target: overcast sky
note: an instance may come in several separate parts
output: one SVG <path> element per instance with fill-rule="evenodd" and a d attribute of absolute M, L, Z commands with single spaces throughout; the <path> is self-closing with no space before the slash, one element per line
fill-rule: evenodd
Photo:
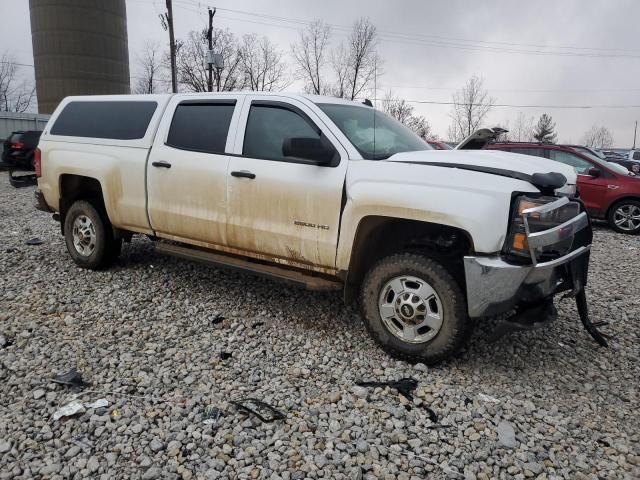
<path fill-rule="evenodd" d="M 288 53 L 302 23 L 318 18 L 334 26 L 332 42 L 335 46 L 347 36 L 342 26 L 350 26 L 359 16 L 368 16 L 380 33 L 379 53 L 383 63 L 378 81 L 378 98 L 388 90 L 408 100 L 450 101 L 452 95 L 473 73 L 483 77 L 487 88 L 498 104 L 535 105 L 616 105 L 637 107 L 579 109 L 494 107 L 486 123 L 490 126 L 514 120 L 520 110 L 537 118 L 545 111 L 556 121 L 560 142 L 579 142 L 585 131 L 593 125 L 605 125 L 611 129 L 616 146 L 629 147 L 633 140 L 634 121 L 640 119 L 640 40 L 638 27 L 640 0 L 586 0 L 508 1 L 486 0 L 482 2 L 455 0 L 442 1 L 398 0 L 324 0 L 318 1 L 286 0 L 218 0 L 209 4 L 195 0 L 174 0 L 176 37 L 182 38 L 191 30 L 204 28 L 207 5 L 220 7 L 214 21 L 217 26 L 228 27 L 236 34 L 254 33 L 267 36 Z M 7 50 L 21 63 L 33 64 L 27 0 L 0 0 L 0 52 Z M 127 0 L 131 73 L 136 74 L 135 55 L 149 39 L 167 43 L 167 35 L 162 29 L 157 15 L 164 10 L 164 0 Z M 451 106 L 415 103 L 416 112 L 425 115 L 440 136 L 446 136 Z M 301 83 L 293 83 L 289 90 L 301 90 Z"/>

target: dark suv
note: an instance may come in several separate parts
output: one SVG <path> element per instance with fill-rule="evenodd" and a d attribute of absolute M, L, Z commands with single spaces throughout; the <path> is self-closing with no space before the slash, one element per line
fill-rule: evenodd
<path fill-rule="evenodd" d="M 617 231 L 630 234 L 640 234 L 640 176 L 636 176 L 621 166 L 606 161 L 584 149 L 574 146 L 537 143 L 523 143 L 501 142 L 489 144 L 485 148 L 508 151 L 515 153 L 537 156 L 561 162 L 576 168 L 578 175 L 577 185 L 580 196 L 591 216 L 595 218 L 607 220 L 611 227 Z"/>
<path fill-rule="evenodd" d="M 4 142 L 2 158 L 3 162 L 13 167 L 33 170 L 34 166 L 33 161 L 34 153 L 39 141 L 42 131 L 15 131 Z"/>

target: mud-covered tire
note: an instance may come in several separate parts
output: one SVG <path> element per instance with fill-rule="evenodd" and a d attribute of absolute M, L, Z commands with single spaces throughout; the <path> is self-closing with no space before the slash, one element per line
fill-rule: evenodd
<path fill-rule="evenodd" d="M 621 226 L 616 221 L 622 221 L 624 216 L 627 212 L 631 213 L 633 217 L 638 217 L 640 214 L 640 201 L 628 199 L 629 200 L 622 200 L 611 207 L 608 214 L 607 219 L 609 224 L 612 229 L 618 232 L 632 235 L 636 235 L 640 234 L 640 221 L 636 220 L 632 220 L 632 224 L 629 224 L 626 220 Z"/>
<path fill-rule="evenodd" d="M 93 270 L 103 269 L 111 265 L 120 253 L 121 239 L 114 238 L 110 222 L 103 212 L 89 201 L 85 200 L 80 200 L 73 203 L 66 213 L 64 223 L 64 236 L 67 249 L 74 262 L 80 267 Z M 78 226 L 80 225 L 84 231 L 89 233 L 81 238 L 89 237 L 92 238 L 78 248 L 75 243 L 79 237 Z"/>
<path fill-rule="evenodd" d="M 373 339 L 387 352 L 394 357 L 411 362 L 421 362 L 427 364 L 436 364 L 454 355 L 463 345 L 472 326 L 467 314 L 465 298 L 459 285 L 445 268 L 433 259 L 415 253 L 401 253 L 384 258 L 376 263 L 366 275 L 361 288 L 361 302 L 365 325 Z M 434 337 L 422 343 L 409 343 L 395 336 L 382 319 L 379 304 L 384 287 L 396 277 L 411 276 L 422 280 L 430 286 L 438 297 L 439 305 L 442 310 L 442 323 Z"/>

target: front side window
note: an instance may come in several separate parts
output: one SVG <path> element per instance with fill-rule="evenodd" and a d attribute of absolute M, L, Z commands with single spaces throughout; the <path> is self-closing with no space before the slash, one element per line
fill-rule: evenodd
<path fill-rule="evenodd" d="M 226 102 L 182 103 L 177 106 L 172 121 L 167 139 L 167 145 L 179 149 L 208 153 L 223 154 L 225 150 L 228 132 L 235 105 L 235 100 Z"/>
<path fill-rule="evenodd" d="M 429 145 L 404 125 L 385 114 L 370 107 L 330 103 L 328 104 L 318 104 L 325 114 L 329 117 L 356 148 L 365 160 L 384 160 L 397 153 L 403 152 L 425 150 L 433 150 Z"/>
<path fill-rule="evenodd" d="M 633 154 L 633 159 L 636 160 L 640 160 L 640 151 L 635 151 Z"/>
<path fill-rule="evenodd" d="M 583 159 L 572 153 L 567 152 L 559 150 L 550 150 L 550 159 L 556 161 L 569 165 L 575 168 L 577 172 L 583 174 L 587 172 L 591 167 L 592 169 L 592 164 L 586 160 Z"/>
<path fill-rule="evenodd" d="M 288 160 L 283 153 L 283 144 L 286 139 L 303 137 L 321 139 L 321 131 L 307 119 L 290 109 L 279 106 L 254 104 L 250 110 L 246 127 L 243 148 L 243 155 L 248 157 L 282 161 Z"/>

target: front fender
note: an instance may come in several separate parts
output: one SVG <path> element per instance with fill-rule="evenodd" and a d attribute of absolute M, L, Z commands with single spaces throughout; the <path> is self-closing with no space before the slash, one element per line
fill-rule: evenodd
<path fill-rule="evenodd" d="M 507 234 L 512 192 L 517 191 L 531 191 L 532 187 L 527 182 L 470 171 L 405 164 L 400 165 L 389 162 L 352 162 L 347 177 L 347 200 L 342 216 L 336 263 L 338 270 L 347 270 L 350 263 L 352 249 L 358 226 L 365 217 L 372 215 L 428 222 L 457 228 L 468 232 L 477 253 L 494 253 L 502 249 Z M 366 163 L 377 163 L 375 170 L 366 171 Z"/>

